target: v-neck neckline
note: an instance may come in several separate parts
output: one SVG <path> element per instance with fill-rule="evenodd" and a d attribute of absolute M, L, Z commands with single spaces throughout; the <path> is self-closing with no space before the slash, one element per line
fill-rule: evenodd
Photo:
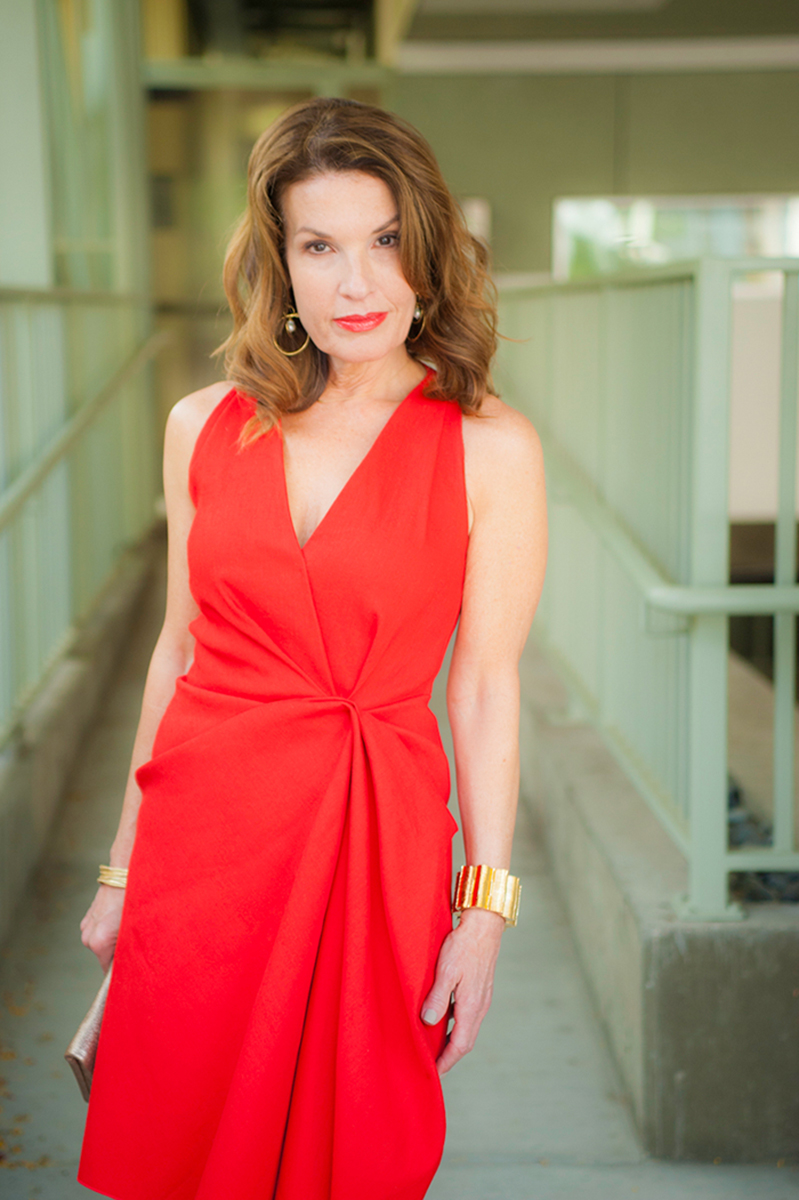
<path fill-rule="evenodd" d="M 288 492 L 283 434 L 282 428 L 277 428 L 279 466 L 282 479 L 282 491 L 286 518 L 296 547 L 300 554 L 304 556 L 307 548 L 349 491 L 353 483 L 371 459 L 400 412 L 406 408 L 411 397 L 422 389 L 434 372 L 429 367 L 425 375 L 397 405 L 372 442 L 364 455 L 350 474 L 306 540 L 301 544 L 291 514 Z"/>

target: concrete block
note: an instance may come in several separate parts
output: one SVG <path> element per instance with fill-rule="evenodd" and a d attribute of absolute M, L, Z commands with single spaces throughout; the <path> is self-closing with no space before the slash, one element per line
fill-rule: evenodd
<path fill-rule="evenodd" d="M 656 1157 L 703 1161 L 752 1162 L 799 1158 L 799 905 L 746 905 L 747 920 L 735 923 L 695 923 L 678 921 L 670 901 L 687 886 L 687 863 L 604 744 L 599 732 L 583 719 L 543 652 L 530 640 L 522 664 L 522 795 L 540 829 L 583 967 L 647 1151 Z"/>
<path fill-rule="evenodd" d="M 645 959 L 646 1087 L 643 1130 L 647 1147 L 659 1158 L 741 1161 L 794 1160 L 799 1157 L 799 918 L 794 905 L 748 905 L 748 920 L 738 923 L 684 925 L 680 922 L 646 931 Z"/>

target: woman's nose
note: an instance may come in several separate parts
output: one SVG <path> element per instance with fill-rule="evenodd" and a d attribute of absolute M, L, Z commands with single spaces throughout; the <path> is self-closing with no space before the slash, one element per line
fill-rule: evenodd
<path fill-rule="evenodd" d="M 348 257 L 340 286 L 342 293 L 354 299 L 364 298 L 369 294 L 373 286 L 372 275 L 368 257 L 364 258 L 356 255 Z"/>

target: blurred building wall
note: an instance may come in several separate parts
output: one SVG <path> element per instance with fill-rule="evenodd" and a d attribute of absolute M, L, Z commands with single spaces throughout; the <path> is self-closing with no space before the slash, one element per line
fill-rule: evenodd
<path fill-rule="evenodd" d="M 180 397 L 224 376 L 223 363 L 212 356 L 229 331 L 230 323 L 222 283 L 222 269 L 227 243 L 246 205 L 246 177 L 249 154 L 258 136 L 287 107 L 311 93 L 304 91 L 281 92 L 226 88 L 203 91 L 151 93 L 148 105 L 148 166 L 151 201 L 151 263 L 152 291 L 160 325 L 174 334 L 158 365 L 158 396 L 162 426 L 171 407 Z"/>
<path fill-rule="evenodd" d="M 799 71 L 764 71 L 743 73 L 542 76 L 528 75 L 399 75 L 384 96 L 386 105 L 415 124 L 429 138 L 451 187 L 460 195 L 482 195 L 491 200 L 496 268 L 502 271 L 548 271 L 551 263 L 551 207 L 554 197 L 565 195 L 799 192 Z"/>
<path fill-rule="evenodd" d="M 455 194 L 486 197 L 491 205 L 495 264 L 498 271 L 547 272 L 551 266 L 552 201 L 560 195 L 592 195 L 799 192 L 799 71 L 753 73 L 539 76 L 529 75 L 397 76 L 380 97 L 385 105 L 414 123 L 429 139 Z M 150 168 L 154 181 L 153 280 L 157 300 L 221 300 L 221 266 L 226 240 L 245 201 L 246 158 L 256 135 L 279 111 L 308 92 L 283 94 L 228 90 L 151 95 L 149 110 Z"/>
<path fill-rule="evenodd" d="M 152 422 L 152 388 L 147 365 L 160 346 L 151 329 L 143 122 L 137 0 L 17 0 L 3 5 L 0 26 L 0 938 L 4 936 L 43 846 L 83 736 L 114 665 L 154 556 L 159 456 Z"/>

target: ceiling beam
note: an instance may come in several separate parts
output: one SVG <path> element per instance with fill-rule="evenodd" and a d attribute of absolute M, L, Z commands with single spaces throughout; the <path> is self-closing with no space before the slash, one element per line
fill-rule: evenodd
<path fill-rule="evenodd" d="M 398 48 L 409 29 L 420 0 L 374 0 L 374 16 L 376 47 L 376 57 L 381 65 L 391 67 L 394 63 Z"/>
<path fill-rule="evenodd" d="M 308 90 L 320 95 L 344 95 L 349 88 L 380 87 L 386 83 L 389 73 L 373 62 L 355 63 L 339 62 L 274 62 L 239 56 L 221 57 L 210 59 L 195 57 L 167 60 L 147 60 L 142 63 L 142 77 L 145 87 L 162 90 L 244 89 L 263 90 Z"/>
<path fill-rule="evenodd" d="M 535 74 L 624 73 L 773 70 L 796 70 L 799 66 L 799 36 L 776 37 L 595 39 L 492 41 L 406 41 L 396 50 L 395 65 L 403 74 L 531 73 Z"/>

